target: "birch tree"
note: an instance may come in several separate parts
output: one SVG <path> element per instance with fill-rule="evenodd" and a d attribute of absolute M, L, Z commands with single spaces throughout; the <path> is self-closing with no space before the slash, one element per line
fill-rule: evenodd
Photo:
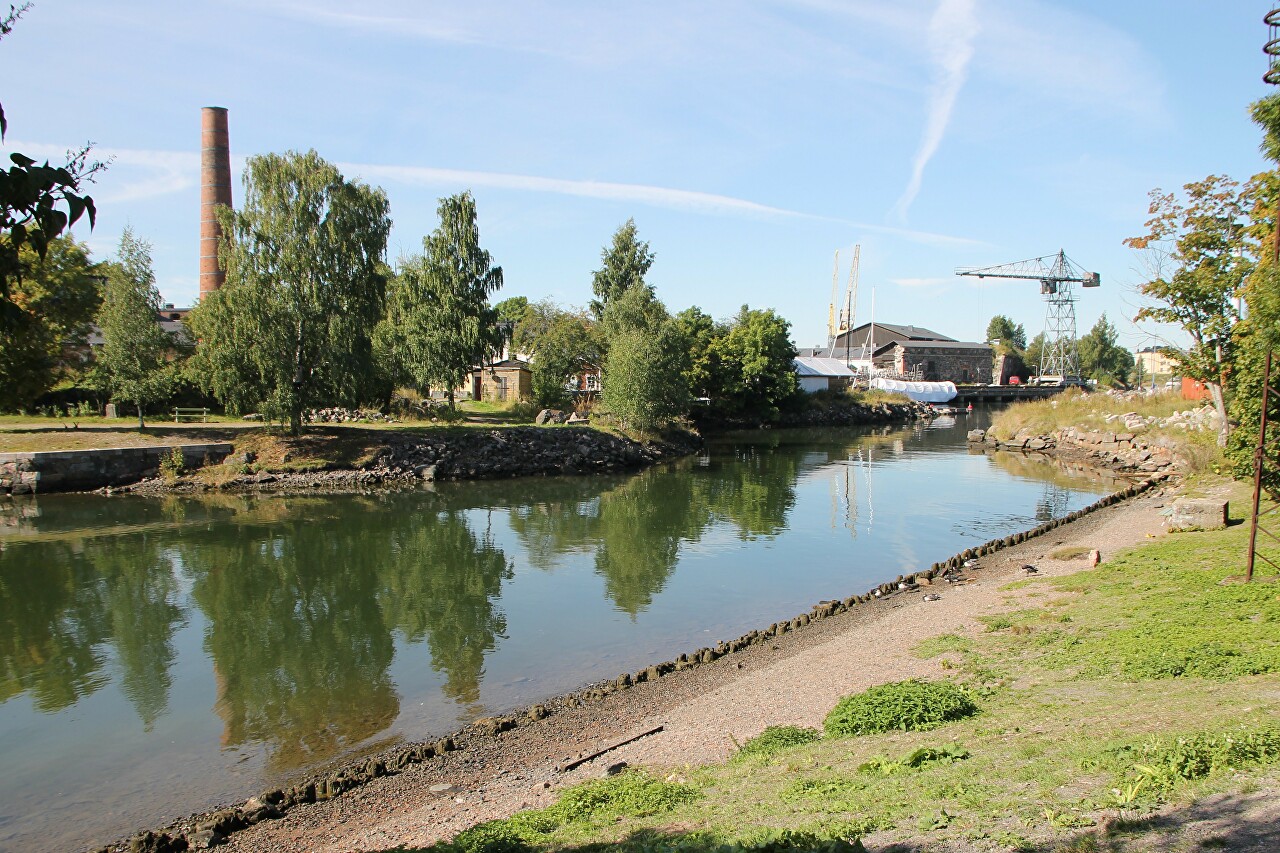
<path fill-rule="evenodd" d="M 356 405 L 370 400 L 376 380 L 371 338 L 385 306 L 386 269 L 383 261 L 391 222 L 385 192 L 349 180 L 314 151 L 268 154 L 250 158 L 244 176 L 244 202 L 241 210 L 219 209 L 224 236 L 219 259 L 227 275 L 225 284 L 199 304 L 187 320 L 198 343 L 193 365 L 197 379 L 233 411 L 259 407 L 268 416 L 288 423 L 290 434 L 300 433 L 304 409 L 317 404 Z"/>
<path fill-rule="evenodd" d="M 159 324 L 161 298 L 155 283 L 149 244 L 135 236 L 127 227 L 122 235 L 116 262 L 108 266 L 102 306 L 97 319 L 104 342 L 96 361 L 112 398 L 132 403 L 137 407 L 139 429 L 145 429 L 144 410 L 147 405 L 162 399 L 171 392 L 173 378 L 168 359 L 175 343 Z"/>

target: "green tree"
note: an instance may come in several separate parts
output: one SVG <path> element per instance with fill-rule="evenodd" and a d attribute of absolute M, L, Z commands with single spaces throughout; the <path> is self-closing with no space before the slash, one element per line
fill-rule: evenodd
<path fill-rule="evenodd" d="M 686 375 L 688 368 L 687 342 L 675 323 L 666 320 L 649 329 L 636 328 L 624 330 L 611 339 L 604 375 L 601 401 L 607 410 L 620 420 L 624 428 L 647 430 L 664 426 L 688 411 L 689 397 Z"/>
<path fill-rule="evenodd" d="M 1045 333 L 1041 332 L 1034 336 L 1028 344 L 1023 355 L 1023 360 L 1025 364 L 1037 370 L 1042 361 L 1043 352 L 1046 345 L 1046 338 Z"/>
<path fill-rule="evenodd" d="M 1228 441 L 1228 453 L 1237 476 L 1250 477 L 1254 472 L 1254 455 L 1257 448 L 1261 418 L 1262 388 L 1267 351 L 1276 353 L 1272 366 L 1271 383 L 1274 389 L 1280 369 L 1280 226 L 1280 172 L 1272 170 L 1255 176 L 1250 183 L 1253 201 L 1248 231 L 1257 261 L 1243 288 L 1246 316 L 1234 329 L 1232 370 L 1230 378 L 1232 419 L 1235 424 Z M 1274 162 L 1280 162 L 1280 94 L 1273 94 L 1251 105 L 1252 118 L 1263 129 L 1262 153 Z M 1263 466 L 1263 485 L 1273 496 L 1280 497 L 1280 472 L 1273 466 Z M 1280 429 L 1269 428 L 1263 458 L 1270 460 L 1280 458 Z M 1280 411 L 1280 401 L 1274 398 L 1271 419 Z"/>
<path fill-rule="evenodd" d="M 489 303 L 489 295 L 503 287 L 502 268 L 493 266 L 489 252 L 480 248 L 475 202 L 469 191 L 439 200 L 440 226 L 423 240 L 424 254 L 405 260 L 399 275 L 392 281 L 388 310 L 390 350 L 401 375 L 420 390 L 431 388 L 445 390 L 452 407 L 456 389 L 463 385 L 472 369 L 488 355 L 500 350 L 504 338 L 497 312 Z"/>
<path fill-rule="evenodd" d="M 636 226 L 633 219 L 628 219 L 614 234 L 610 246 L 603 250 L 601 255 L 602 267 L 593 273 L 592 288 L 596 298 L 589 304 L 596 319 L 602 318 L 609 303 L 634 287 L 645 287 L 652 295 L 652 288 L 645 283 L 645 278 L 654 261 L 655 256 L 650 250 L 647 242 L 638 239 Z"/>
<path fill-rule="evenodd" d="M 689 367 L 686 376 L 691 395 L 697 398 L 712 398 L 718 395 L 721 389 L 721 366 L 713 344 L 728 331 L 722 324 L 718 324 L 698 307 L 694 306 L 676 315 L 674 320 L 687 342 L 689 357 Z"/>
<path fill-rule="evenodd" d="M 1149 319 L 1178 325 L 1191 339 L 1191 346 L 1174 354 L 1183 374 L 1206 384 L 1223 425 L 1218 444 L 1225 445 L 1230 430 L 1223 389 L 1229 364 L 1232 327 L 1240 319 L 1233 301 L 1254 263 L 1245 253 L 1246 233 L 1243 218 L 1251 203 L 1248 187 L 1242 192 L 1238 183 L 1225 176 L 1210 175 L 1205 180 L 1185 184 L 1186 201 L 1157 189 L 1151 192 L 1147 233 L 1123 241 L 1132 248 L 1143 250 L 1149 279 L 1138 287 L 1141 293 L 1155 302 L 1139 310 L 1135 320 Z"/>
<path fill-rule="evenodd" d="M 1128 376 L 1134 365 L 1134 358 L 1127 348 L 1118 345 L 1116 328 L 1108 320 L 1104 312 L 1088 334 L 1079 339 L 1077 346 L 1082 376 L 1095 379 L 1102 383 L 1117 385 L 1127 385 Z"/>
<path fill-rule="evenodd" d="M 1021 324 L 1016 324 L 1008 317 L 1004 315 L 996 315 L 990 320 L 986 332 L 986 338 L 988 342 L 997 341 L 1005 346 L 1011 353 L 1023 353 L 1027 347 L 1025 327 Z"/>
<path fill-rule="evenodd" d="M 15 303 L 11 289 L 32 266 L 22 249 L 30 246 L 37 258 L 44 259 L 51 243 L 86 214 L 92 230 L 96 219 L 96 209 L 92 198 L 81 193 L 80 186 L 105 167 L 102 163 L 88 161 L 88 145 L 76 152 L 69 152 L 65 165 L 52 167 L 47 160 L 42 164 L 20 153 L 11 153 L 9 158 L 13 165 L 6 171 L 0 171 L 0 328 L 7 332 L 12 325 L 23 322 L 21 307 Z M 0 20 L 0 40 L 10 34 L 16 21 L 31 7 L 29 2 L 17 7 L 11 6 L 8 14 Z M 8 129 L 7 116 L 0 105 L 0 141 Z"/>
<path fill-rule="evenodd" d="M 24 247 L 22 253 L 28 272 L 10 287 L 12 311 L 8 328 L 0 338 L 0 410 L 25 409 L 77 367 L 95 315 L 101 303 L 100 286 L 85 245 L 67 237 L 50 241 L 45 259 L 40 259 L 33 248 Z"/>
<path fill-rule="evenodd" d="M 561 309 L 548 300 L 529 306 L 526 322 L 517 327 L 513 345 L 518 351 L 531 354 L 531 379 L 534 402 L 541 407 L 560 407 L 568 402 L 567 381 L 580 372 L 598 367 L 602 361 L 600 341 L 595 322 L 584 312 L 574 312 Z"/>
<path fill-rule="evenodd" d="M 783 404 L 795 395 L 797 387 L 793 363 L 796 351 L 790 339 L 790 323 L 770 309 L 752 309 L 744 305 L 732 322 L 727 333 L 714 341 L 710 349 L 721 366 L 721 399 L 714 402 L 731 414 L 742 415 L 767 421 L 776 419 Z"/>
<path fill-rule="evenodd" d="M 137 408 L 140 429 L 145 428 L 144 406 L 164 398 L 170 393 L 174 376 L 167 359 L 174 352 L 174 342 L 158 323 L 161 299 L 155 284 L 149 244 L 135 236 L 128 227 L 122 235 L 116 261 L 109 266 L 103 301 L 97 320 L 104 342 L 97 358 L 97 366 L 103 377 L 103 383 L 113 398 L 134 403 Z"/>
<path fill-rule="evenodd" d="M 225 286 L 206 297 L 188 317 L 188 326 L 199 343 L 193 362 L 195 377 L 233 411 L 259 406 L 266 415 L 288 423 L 291 434 L 300 433 L 304 408 L 320 403 L 358 404 L 372 398 L 378 380 L 370 335 L 384 312 L 386 275 L 383 260 L 390 223 L 387 198 L 381 190 L 345 180 L 336 168 L 313 151 L 251 157 L 246 168 L 244 202 L 240 211 L 219 210 L 225 237 L 219 255 L 226 272 Z"/>

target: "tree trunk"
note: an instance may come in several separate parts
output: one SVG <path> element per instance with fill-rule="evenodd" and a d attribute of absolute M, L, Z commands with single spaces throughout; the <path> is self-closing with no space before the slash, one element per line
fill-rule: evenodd
<path fill-rule="evenodd" d="M 292 382 L 292 398 L 290 402 L 290 420 L 289 431 L 291 435 L 296 436 L 300 434 L 302 426 L 302 390 L 305 384 L 306 374 L 303 357 L 304 335 L 305 326 L 303 320 L 299 319 L 296 326 L 295 349 L 295 370 Z"/>
<path fill-rule="evenodd" d="M 1224 382 L 1223 370 L 1224 355 L 1222 346 L 1219 341 L 1215 346 L 1215 357 L 1218 370 L 1217 382 L 1209 383 L 1210 393 L 1217 413 L 1221 420 L 1221 425 L 1217 439 L 1217 443 L 1220 448 L 1225 448 L 1229 437 L 1230 425 L 1227 418 L 1223 388 Z"/>
<path fill-rule="evenodd" d="M 144 420 L 143 402 L 140 400 L 136 402 L 138 415 L 138 426 L 139 430 L 145 430 L 146 426 Z"/>

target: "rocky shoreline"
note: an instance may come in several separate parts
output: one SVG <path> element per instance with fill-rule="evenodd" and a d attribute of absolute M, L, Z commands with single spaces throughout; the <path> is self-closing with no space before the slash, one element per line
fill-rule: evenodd
<path fill-rule="evenodd" d="M 402 746 L 334 768 L 286 787 L 267 790 L 240 804 L 197 815 L 99 849 L 98 853 L 158 853 L 209 848 L 226 843 L 234 833 L 283 817 L 295 809 L 313 808 L 382 779 L 421 767 L 439 777 L 480 772 L 487 762 L 502 758 L 506 744 L 517 732 L 552 752 L 561 749 L 577 715 L 607 708 L 609 703 L 633 692 L 649 696 L 670 686 L 687 690 L 703 672 L 722 673 L 727 663 L 739 669 L 754 656 L 804 638 L 832 620 L 864 617 L 894 603 L 895 599 L 975 572 L 975 561 L 1032 540 L 1084 518 L 1093 512 L 1121 503 L 1165 482 L 1169 473 L 1157 473 L 1091 505 L 1018 534 L 1003 537 L 963 551 L 920 572 L 901 575 L 860 595 L 822 601 L 791 619 L 657 663 L 503 715 L 482 719 L 448 736 L 429 741 Z M 633 732 L 594 755 L 561 756 L 563 769 L 653 732 Z M 442 791 L 453 786 L 439 782 Z"/>
<path fill-rule="evenodd" d="M 337 491 L 453 480 L 504 479 L 516 477 L 613 473 L 642 468 L 657 462 L 693 453 L 702 445 L 700 437 L 692 433 L 670 434 L 660 441 L 642 442 L 591 428 L 568 426 L 551 428 L 518 426 L 501 428 L 456 430 L 440 435 L 388 432 L 385 444 L 366 463 L 356 467 L 334 467 L 311 471 L 253 470 L 256 460 L 251 453 L 232 453 L 222 464 L 234 469 L 230 477 L 214 483 L 197 475 L 167 479 L 159 476 L 123 488 L 133 493 L 191 492 L 215 489 L 235 491 Z"/>
<path fill-rule="evenodd" d="M 1036 434 L 1023 430 L 1010 439 L 1002 440 L 983 430 L 972 430 L 967 435 L 969 443 L 991 450 L 1018 451 L 1028 453 L 1039 453 L 1077 461 L 1123 474 L 1152 474 L 1170 472 L 1178 466 L 1175 443 L 1158 438 L 1151 440 L 1129 432 L 1107 432 L 1066 427 L 1047 434 Z"/>
<path fill-rule="evenodd" d="M 108 491 L 148 494 L 210 491 L 346 491 L 429 482 L 626 472 L 696 452 L 703 444 L 702 436 L 693 431 L 671 430 L 657 440 L 640 441 L 571 422 L 561 426 L 517 426 L 487 429 L 473 428 L 455 430 L 438 435 L 387 431 L 385 445 L 365 463 L 355 467 L 333 466 L 304 471 L 263 467 L 252 453 L 232 453 L 221 462 L 223 477 L 209 477 L 192 474 L 176 477 L 152 476 Z M 931 419 L 936 414 L 926 405 L 914 403 L 827 405 L 786 416 L 774 426 L 781 428 L 835 427 L 912 422 Z M 712 433 L 761 426 L 758 422 L 699 424 Z"/>

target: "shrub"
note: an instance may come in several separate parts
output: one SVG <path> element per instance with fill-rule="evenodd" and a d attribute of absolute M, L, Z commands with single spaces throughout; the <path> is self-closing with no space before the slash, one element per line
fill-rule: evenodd
<path fill-rule="evenodd" d="M 979 710 L 967 690 L 948 682 L 909 680 L 876 686 L 864 692 L 842 698 L 828 715 L 823 726 L 829 736 L 843 737 L 899 730 L 927 730 L 974 714 Z"/>
<path fill-rule="evenodd" d="M 734 761 L 752 757 L 768 757 L 789 748 L 814 742 L 821 738 L 821 733 L 812 728 L 786 725 L 782 726 L 769 726 L 759 735 L 746 741 L 734 755 Z"/>
<path fill-rule="evenodd" d="M 185 471 L 185 461 L 181 448 L 174 447 L 169 453 L 161 457 L 159 464 L 160 473 L 165 479 L 172 480 L 181 476 Z"/>

